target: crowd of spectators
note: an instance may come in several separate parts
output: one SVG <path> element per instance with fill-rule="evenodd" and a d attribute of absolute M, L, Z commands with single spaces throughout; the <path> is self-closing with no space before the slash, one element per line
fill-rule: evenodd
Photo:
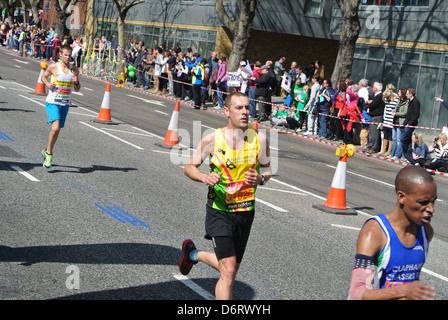
<path fill-rule="evenodd" d="M 448 146 L 446 133 L 442 133 L 428 146 L 423 142 L 421 132 L 414 132 L 420 116 L 420 103 L 413 88 L 401 88 L 397 90 L 393 85 L 361 79 L 356 83 L 351 79 L 339 80 L 334 89 L 330 78 L 326 77 L 324 65 L 318 60 L 303 67 L 292 61 L 289 68 L 284 67 L 287 58 L 282 57 L 276 61 L 241 61 L 237 72 L 240 76 L 240 82 L 236 87 L 234 82 L 228 87 L 229 76 L 226 54 L 213 52 L 210 57 L 203 57 L 189 48 L 184 51 L 180 47 L 166 48 L 162 45 L 152 48 L 146 47 L 143 41 L 130 40 L 129 49 L 124 50 L 125 67 L 127 65 L 126 81 L 135 87 L 150 91 L 155 94 L 168 95 L 187 101 L 191 100 L 196 108 L 207 108 L 208 102 L 212 103 L 213 108 L 223 108 L 225 95 L 230 90 L 243 91 L 250 99 L 250 118 L 259 122 L 268 121 L 274 126 L 280 126 L 287 130 L 318 138 L 350 144 L 360 144 L 359 148 L 369 154 L 374 154 L 445 172 L 448 168 Z M 2 34 L 2 44 L 22 55 L 27 54 L 38 59 L 56 60 L 58 50 L 63 43 L 76 47 L 74 58 L 80 67 L 83 50 L 82 41 L 67 36 L 62 39 L 52 29 L 46 30 L 23 24 L 10 25 L 3 23 L 1 28 Z M 94 42 L 95 50 L 101 52 L 111 43 L 103 37 Z M 272 102 L 273 95 L 284 99 L 280 106 Z M 435 98 L 447 105 L 441 98 Z"/>

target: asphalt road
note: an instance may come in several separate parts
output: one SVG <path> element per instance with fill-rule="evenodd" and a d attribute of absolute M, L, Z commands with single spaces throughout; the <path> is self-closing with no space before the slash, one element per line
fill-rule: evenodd
<path fill-rule="evenodd" d="M 195 110 L 185 103 L 180 104 L 179 131 L 186 149 L 173 153 L 156 145 L 164 140 L 176 101 L 124 88 L 112 88 L 110 106 L 114 125 L 93 122 L 98 116 L 106 86 L 104 82 L 83 77 L 81 94 L 76 94 L 66 124 L 55 147 L 54 164 L 49 171 L 43 168 L 40 152 L 46 145 L 49 127 L 44 106 L 45 97 L 33 94 L 40 71 L 39 61 L 19 57 L 1 47 L 0 52 L 0 135 L 1 216 L 0 231 L 0 300 L 55 299 L 122 299 L 193 300 L 212 299 L 218 274 L 203 264 L 195 265 L 187 278 L 180 275 L 177 265 L 180 258 L 182 240 L 192 238 L 199 249 L 212 250 L 211 243 L 204 239 L 204 224 L 206 187 L 183 176 L 183 166 L 204 132 L 225 125 L 227 119 L 217 110 Z M 367 218 L 380 212 L 387 212 L 395 206 L 394 179 L 401 165 L 357 153 L 347 164 L 347 205 L 357 211 L 357 215 L 337 215 L 321 211 L 312 206 L 325 203 L 339 158 L 335 155 L 336 145 L 296 135 L 267 131 L 272 147 L 275 175 L 268 184 L 258 189 L 256 216 L 248 246 L 234 289 L 234 298 L 238 300 L 343 300 L 347 298 L 358 232 Z M 439 197 L 432 223 L 436 233 L 420 280 L 436 286 L 437 299 L 448 299 L 448 266 L 446 262 L 448 233 L 447 201 L 448 177 L 435 175 Z M 263 122 L 258 128 L 266 129 Z"/>

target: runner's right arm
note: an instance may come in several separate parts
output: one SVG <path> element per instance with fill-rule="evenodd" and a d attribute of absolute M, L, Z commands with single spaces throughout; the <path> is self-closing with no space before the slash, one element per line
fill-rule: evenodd
<path fill-rule="evenodd" d="M 53 73 L 54 70 L 56 66 L 56 64 L 50 64 L 44 72 L 41 78 L 42 82 L 51 90 L 53 90 L 57 84 L 49 82 L 48 79 Z"/>
<path fill-rule="evenodd" d="M 200 171 L 199 168 L 209 154 L 213 151 L 214 145 L 214 133 L 211 133 L 202 139 L 189 161 L 185 166 L 184 170 L 184 174 L 188 176 L 191 179 L 195 181 L 201 182 L 209 186 L 213 186 L 221 181 L 221 175 L 214 172 L 207 174 Z"/>

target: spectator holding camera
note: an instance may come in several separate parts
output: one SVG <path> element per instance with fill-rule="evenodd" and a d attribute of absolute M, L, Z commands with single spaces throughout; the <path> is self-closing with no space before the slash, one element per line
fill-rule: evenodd
<path fill-rule="evenodd" d="M 444 133 L 440 133 L 438 136 L 433 138 L 433 142 L 431 146 L 429 146 L 429 150 L 431 153 L 434 152 L 435 156 L 433 160 L 429 163 L 425 163 L 425 167 L 429 169 L 436 170 L 443 172 L 447 172 L 448 166 L 448 152 L 447 135 Z"/>

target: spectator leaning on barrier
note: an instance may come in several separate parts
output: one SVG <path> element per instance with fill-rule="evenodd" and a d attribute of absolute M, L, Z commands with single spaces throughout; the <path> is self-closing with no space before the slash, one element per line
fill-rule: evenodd
<path fill-rule="evenodd" d="M 382 92 L 383 86 L 380 82 L 375 82 L 372 89 L 373 89 L 374 97 L 373 99 L 368 101 L 368 112 L 370 116 L 370 123 L 371 121 L 369 132 L 369 141 L 367 147 L 366 152 L 371 153 L 375 153 L 379 152 L 381 144 L 381 138 L 380 131 L 377 125 L 383 121 L 383 117 L 385 105 L 383 98 L 383 94 Z"/>

